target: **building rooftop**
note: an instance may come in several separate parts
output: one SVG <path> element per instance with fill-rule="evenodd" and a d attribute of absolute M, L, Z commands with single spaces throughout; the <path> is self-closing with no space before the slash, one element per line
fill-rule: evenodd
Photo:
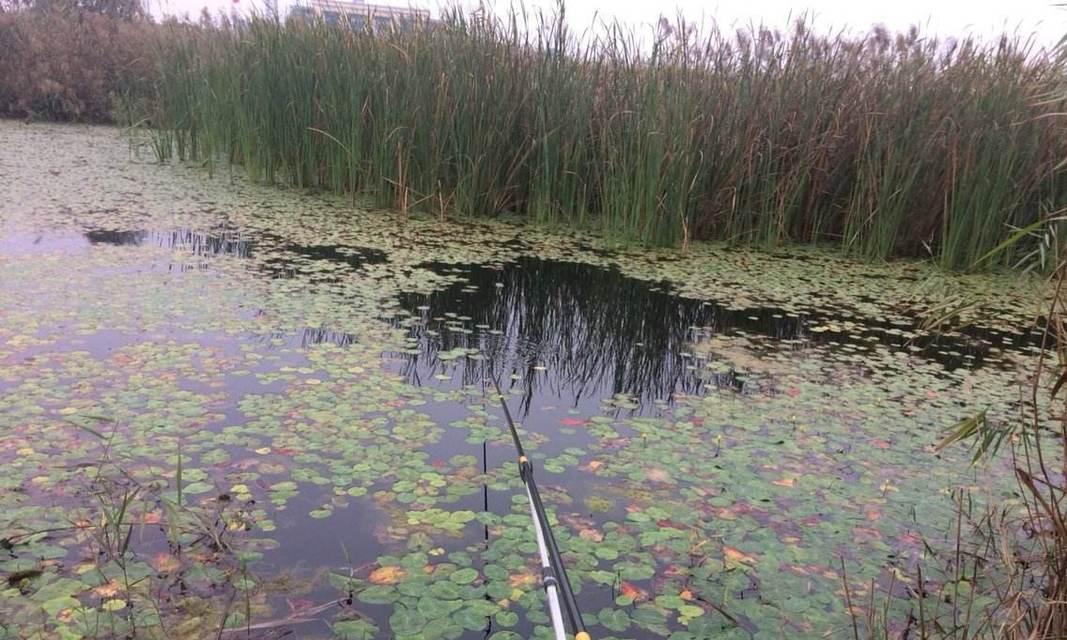
<path fill-rule="evenodd" d="M 411 7 L 404 7 L 370 3 L 360 0 L 303 0 L 293 9 L 296 14 L 306 17 L 312 17 L 316 16 L 335 20 L 342 15 L 350 18 L 359 17 L 370 17 L 379 21 L 383 19 L 398 19 L 407 21 L 422 20 L 430 20 L 430 10 Z"/>

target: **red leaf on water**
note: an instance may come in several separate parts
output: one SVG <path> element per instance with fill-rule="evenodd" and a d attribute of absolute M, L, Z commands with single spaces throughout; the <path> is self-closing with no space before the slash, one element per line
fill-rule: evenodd
<path fill-rule="evenodd" d="M 729 568 L 735 568 L 744 565 L 753 565 L 757 563 L 757 559 L 753 555 L 746 554 L 742 551 L 732 547 L 724 546 L 723 552 L 725 563 Z"/>
<path fill-rule="evenodd" d="M 674 564 L 670 564 L 663 571 L 663 575 L 668 578 L 677 577 L 686 577 L 689 573 L 689 568 Z"/>
<path fill-rule="evenodd" d="M 635 602 L 647 599 L 649 594 L 644 590 L 629 582 L 624 581 L 621 585 L 621 594 L 630 598 Z"/>
<path fill-rule="evenodd" d="M 397 584 L 405 577 L 406 571 L 400 567 L 391 565 L 377 568 L 369 575 L 368 579 L 372 584 L 381 585 Z"/>
<path fill-rule="evenodd" d="M 152 561 L 152 566 L 161 573 L 171 573 L 181 567 L 181 563 L 180 559 L 166 552 L 160 552 L 155 555 Z"/>
<path fill-rule="evenodd" d="M 603 534 L 594 528 L 584 528 L 579 530 L 579 537 L 584 540 L 595 542 L 599 542 L 603 540 Z"/>
<path fill-rule="evenodd" d="M 561 424 L 565 426 L 586 426 L 589 422 L 586 420 L 567 417 L 560 420 Z"/>

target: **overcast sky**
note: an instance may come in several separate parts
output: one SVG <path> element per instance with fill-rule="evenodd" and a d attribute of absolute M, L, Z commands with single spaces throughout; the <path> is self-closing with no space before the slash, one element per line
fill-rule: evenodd
<path fill-rule="evenodd" d="M 567 0 L 567 10 L 571 26 L 583 28 L 593 23 L 595 17 L 618 20 L 638 28 L 654 24 L 662 13 L 673 18 L 679 10 L 688 21 L 700 24 L 714 20 L 721 26 L 743 26 L 754 22 L 781 28 L 800 12 L 812 12 L 816 28 L 827 30 L 847 27 L 864 32 L 875 24 L 882 24 L 894 31 L 905 30 L 913 24 L 919 25 L 924 33 L 958 37 L 969 33 L 988 36 L 1008 31 L 1035 35 L 1041 44 L 1055 44 L 1067 31 L 1067 9 L 1056 5 L 1067 0 L 712 0 L 615 1 L 600 0 Z M 149 0 L 155 13 L 196 15 L 205 5 L 211 12 L 248 11 L 265 0 Z M 428 8 L 436 14 L 442 4 L 437 0 L 368 0 L 374 4 Z M 525 0 L 526 8 L 551 8 L 556 4 L 553 0 Z M 496 0 L 489 5 L 502 11 L 512 4 L 507 0 Z M 461 6 L 472 7 L 478 5 L 476 1 L 460 0 Z M 283 8 L 299 0 L 277 0 Z"/>

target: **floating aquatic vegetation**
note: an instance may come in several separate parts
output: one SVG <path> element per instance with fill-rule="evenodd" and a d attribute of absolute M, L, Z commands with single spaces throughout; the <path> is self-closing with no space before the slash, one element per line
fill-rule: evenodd
<path fill-rule="evenodd" d="M 494 225 L 461 225 L 352 208 L 351 204 L 202 176 L 197 169 L 130 162 L 114 130 L 0 124 L 0 165 L 21 179 L 0 184 L 0 513 L 0 613 L 7 636 L 102 637 L 126 625 L 151 628 L 150 609 L 180 637 L 201 637 L 225 624 L 268 629 L 327 621 L 337 637 L 540 637 L 547 631 L 532 530 L 504 423 L 481 382 L 497 374 L 517 412 L 581 606 L 598 637 L 818 637 L 846 622 L 836 558 L 844 556 L 858 593 L 888 567 L 906 567 L 952 527 L 950 489 L 974 486 L 994 496 L 1012 485 L 997 463 L 971 471 L 966 451 L 933 452 L 945 428 L 979 408 L 993 421 L 1011 415 L 1019 401 L 1017 383 L 1035 349 L 1025 328 L 1042 295 L 1018 278 L 939 276 L 922 264 L 863 265 L 808 250 L 777 257 L 696 245 L 687 255 L 611 250 L 600 241 Z M 139 519 L 129 539 L 131 587 L 112 585 L 114 558 L 86 553 L 125 542 L 100 523 L 102 494 Z M 947 286 L 986 300 L 942 339 L 925 333 L 915 314 L 936 304 Z M 52 136 L 88 162 L 63 163 L 39 150 Z M 158 590 L 180 573 L 193 596 Z M 109 491 L 92 483 L 106 447 Z M 47 168 L 70 174 L 58 187 Z"/>

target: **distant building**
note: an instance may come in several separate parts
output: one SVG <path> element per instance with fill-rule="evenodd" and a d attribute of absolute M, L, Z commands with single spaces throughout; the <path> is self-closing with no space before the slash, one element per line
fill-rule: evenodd
<path fill-rule="evenodd" d="M 421 24 L 425 25 L 431 23 L 429 10 L 366 3 L 361 0 L 348 1 L 344 0 L 304 0 L 290 10 L 290 17 L 310 21 L 322 20 L 330 24 L 346 24 L 355 29 L 363 29 L 369 26 L 377 30 L 395 28 L 407 30 Z"/>

